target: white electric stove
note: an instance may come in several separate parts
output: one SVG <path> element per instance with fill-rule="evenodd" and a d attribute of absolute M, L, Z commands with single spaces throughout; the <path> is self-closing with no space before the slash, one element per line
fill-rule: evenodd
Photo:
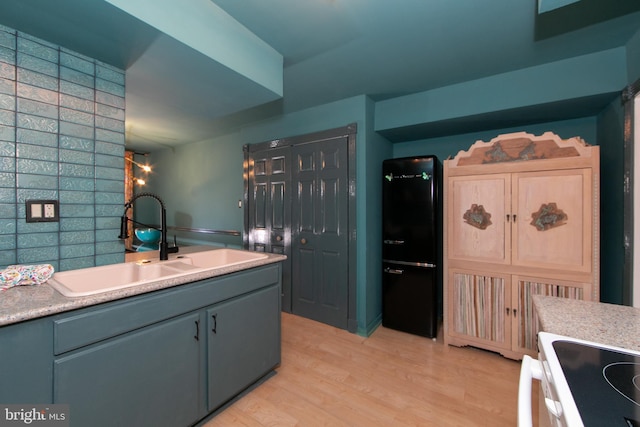
<path fill-rule="evenodd" d="M 552 426 L 617 427 L 640 427 L 640 352 L 633 351 L 558 335 L 541 332 L 538 336 L 539 360 L 534 360 L 525 355 L 522 365 L 519 404 L 519 427 L 531 425 L 531 378 L 539 379 L 544 397 L 540 403 L 545 408 Z M 544 415 L 545 411 L 541 411 L 540 424 L 545 424 Z M 526 393 L 527 385 L 529 406 L 527 415 L 527 398 Z"/>

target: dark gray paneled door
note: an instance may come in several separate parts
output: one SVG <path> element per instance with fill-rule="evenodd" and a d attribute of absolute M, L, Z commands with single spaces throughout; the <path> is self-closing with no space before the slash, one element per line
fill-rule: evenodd
<path fill-rule="evenodd" d="M 248 157 L 249 178 L 247 183 L 248 199 L 245 207 L 249 216 L 248 239 L 248 248 L 255 251 L 282 254 L 287 256 L 287 260 L 283 262 L 282 295 L 283 293 L 282 307 L 284 311 L 291 312 L 291 302 L 290 298 L 291 286 L 291 237 L 290 228 L 291 220 L 290 163 L 291 149 L 287 146 L 253 152 Z"/>
<path fill-rule="evenodd" d="M 328 140 L 294 146 L 292 150 L 292 234 L 292 311 L 297 314 L 345 329 L 347 328 L 348 282 L 348 151 L 347 136 L 341 138 Z"/>
<path fill-rule="evenodd" d="M 282 310 L 293 313 L 341 328 L 353 330 L 355 326 L 355 256 L 349 252 L 355 219 L 355 194 L 349 194 L 350 183 L 355 179 L 354 160 L 355 130 L 356 126 L 245 146 L 245 221 L 244 244 L 247 249 L 284 254 L 288 257 L 283 266 Z"/>

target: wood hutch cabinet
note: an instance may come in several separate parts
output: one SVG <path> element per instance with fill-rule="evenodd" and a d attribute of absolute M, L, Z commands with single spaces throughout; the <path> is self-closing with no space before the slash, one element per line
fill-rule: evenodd
<path fill-rule="evenodd" d="M 519 359 L 525 354 L 535 355 L 538 320 L 533 310 L 532 295 L 539 294 L 599 301 L 599 147 L 588 145 L 578 137 L 565 140 L 550 132 L 537 136 L 521 132 L 500 136 L 488 142 L 478 141 L 466 151 L 444 162 L 444 319 L 444 338 L 446 344 L 475 346 L 498 352 L 507 357 Z"/>

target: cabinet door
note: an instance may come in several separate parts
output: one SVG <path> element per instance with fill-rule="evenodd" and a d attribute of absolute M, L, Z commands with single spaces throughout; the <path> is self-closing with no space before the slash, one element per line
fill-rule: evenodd
<path fill-rule="evenodd" d="M 204 336 L 203 331 L 199 331 L 200 314 L 191 314 L 163 322 L 68 354 L 54 361 L 54 403 L 70 404 L 70 416 L 74 426 L 181 426 L 190 425 L 201 417 L 200 409 L 200 341 Z"/>
<path fill-rule="evenodd" d="M 51 403 L 52 359 L 51 350 L 53 346 L 53 329 L 49 318 L 41 318 L 15 324 L 0 327 L 0 403 L 5 404 L 44 403 Z M 11 298 L 11 294 L 6 293 L 1 298 Z"/>
<path fill-rule="evenodd" d="M 207 310 L 208 326 L 208 410 L 212 411 L 257 381 L 280 363 L 281 354 L 280 341 L 280 295 L 279 286 L 275 285 L 216 305 Z"/>
<path fill-rule="evenodd" d="M 449 307 L 448 332 L 451 337 L 462 338 L 459 342 L 451 341 L 455 344 L 479 344 L 484 347 L 498 350 L 511 348 L 510 289 L 510 276 L 506 275 L 483 273 L 458 270 L 451 270 L 449 277 Z"/>
<path fill-rule="evenodd" d="M 509 174 L 494 174 L 486 175 L 450 177 L 448 185 L 449 196 L 448 217 L 448 254 L 450 259 L 465 260 L 503 264 L 510 264 L 510 232 L 506 218 L 510 211 L 510 191 L 511 179 Z"/>
<path fill-rule="evenodd" d="M 592 248 L 592 218 L 591 169 L 568 169 L 562 170 L 514 174 L 513 187 L 514 213 L 517 217 L 512 230 L 514 237 L 512 243 L 512 264 L 520 266 L 548 268 L 587 273 L 591 271 Z"/>
<path fill-rule="evenodd" d="M 533 305 L 533 295 L 541 295 L 583 300 L 589 300 L 591 293 L 591 284 L 536 277 L 514 276 L 513 281 L 515 288 L 512 292 L 513 322 L 513 350 L 521 354 L 537 355 L 537 334 L 539 330 L 539 321 Z"/>

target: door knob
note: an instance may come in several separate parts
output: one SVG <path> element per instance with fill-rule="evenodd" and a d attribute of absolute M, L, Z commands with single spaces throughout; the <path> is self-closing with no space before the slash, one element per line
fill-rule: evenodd
<path fill-rule="evenodd" d="M 306 238 L 302 238 L 301 240 L 301 244 L 305 245 L 307 242 Z"/>

